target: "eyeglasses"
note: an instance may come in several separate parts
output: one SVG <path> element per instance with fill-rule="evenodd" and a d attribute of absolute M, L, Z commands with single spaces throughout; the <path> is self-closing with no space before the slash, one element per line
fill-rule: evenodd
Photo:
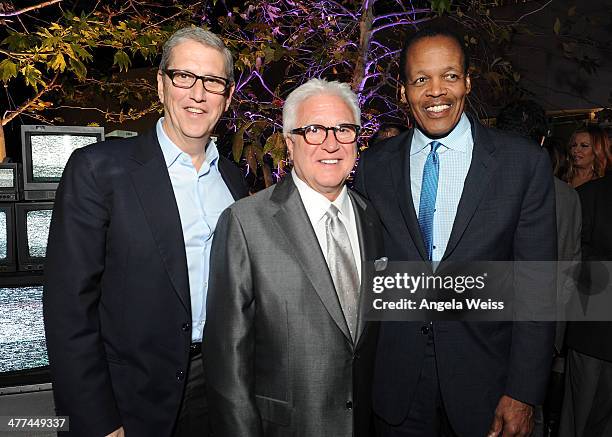
<path fill-rule="evenodd" d="M 328 136 L 328 131 L 332 130 L 338 143 L 345 144 L 349 144 L 355 142 L 360 131 L 360 126 L 354 124 L 345 123 L 332 127 L 328 127 L 317 124 L 312 124 L 301 128 L 297 128 L 290 131 L 291 134 L 300 134 L 309 145 L 320 145 L 324 143 Z"/>
<path fill-rule="evenodd" d="M 173 86 L 184 89 L 190 89 L 196 84 L 197 80 L 201 80 L 204 88 L 208 92 L 221 95 L 226 93 L 230 85 L 229 80 L 225 78 L 211 75 L 207 75 L 199 76 L 188 71 L 172 69 L 164 69 L 163 72 L 171 79 Z"/>

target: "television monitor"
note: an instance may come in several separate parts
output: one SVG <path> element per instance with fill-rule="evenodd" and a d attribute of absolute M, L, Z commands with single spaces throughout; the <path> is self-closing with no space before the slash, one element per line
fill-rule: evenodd
<path fill-rule="evenodd" d="M 0 204 L 0 272 L 15 272 L 17 264 L 15 254 L 15 230 L 14 207 L 10 204 Z"/>
<path fill-rule="evenodd" d="M 42 306 L 43 276 L 34 274 L 24 275 L 14 274 L 10 276 L 0 275 L 0 387 L 48 382 L 48 361 L 45 338 Z"/>
<path fill-rule="evenodd" d="M 51 219 L 53 206 L 53 202 L 35 202 L 29 203 L 21 202 L 15 204 L 15 211 L 18 271 L 43 270 L 46 253 L 48 235 Z"/>
<path fill-rule="evenodd" d="M 23 191 L 25 200 L 54 200 L 57 187 L 65 166 L 70 156 L 75 149 L 104 140 L 104 132 L 103 127 L 25 125 L 21 129 L 23 168 Z"/>
<path fill-rule="evenodd" d="M 13 202 L 19 200 L 19 186 L 20 180 L 19 176 L 20 170 L 20 165 L 16 163 L 0 163 L 0 202 Z"/>

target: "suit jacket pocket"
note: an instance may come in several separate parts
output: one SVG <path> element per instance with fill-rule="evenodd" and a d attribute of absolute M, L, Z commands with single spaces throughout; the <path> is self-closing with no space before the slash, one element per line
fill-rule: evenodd
<path fill-rule="evenodd" d="M 281 425 L 290 426 L 292 409 L 288 402 L 278 400 L 263 396 L 256 395 L 256 403 L 262 419 Z"/>

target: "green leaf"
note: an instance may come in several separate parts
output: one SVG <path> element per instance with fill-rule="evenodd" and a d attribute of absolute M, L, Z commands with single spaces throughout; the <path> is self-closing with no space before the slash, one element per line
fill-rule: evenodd
<path fill-rule="evenodd" d="M 114 58 L 113 65 L 118 65 L 120 71 L 127 71 L 128 69 L 131 65 L 131 61 L 128 55 L 123 50 L 119 50 L 115 53 Z"/>
<path fill-rule="evenodd" d="M 0 64 L 0 80 L 4 82 L 8 82 L 12 77 L 17 77 L 17 65 L 10 60 L 5 58 Z"/>
<path fill-rule="evenodd" d="M 450 13 L 452 0 L 431 0 L 431 10 L 436 13 L 440 15 L 442 15 L 445 11 Z"/>
<path fill-rule="evenodd" d="M 2 42 L 3 45 L 8 45 L 9 49 L 13 51 L 20 51 L 28 49 L 31 45 L 32 39 L 30 36 L 9 30 L 9 35 Z"/>
<path fill-rule="evenodd" d="M 274 166 L 278 166 L 279 162 L 286 159 L 286 147 L 282 133 L 276 132 L 267 139 L 263 149 L 263 153 L 269 153 L 272 158 Z"/>
<path fill-rule="evenodd" d="M 87 74 L 87 70 L 85 66 L 81 61 L 74 59 L 70 58 L 69 61 L 69 70 L 73 72 L 77 77 L 80 80 L 84 80 Z"/>
<path fill-rule="evenodd" d="M 27 85 L 28 85 L 37 90 L 38 84 L 43 84 L 44 86 L 44 81 L 42 81 L 42 76 L 41 71 L 31 65 L 25 65 L 20 71 L 22 74 Z"/>
<path fill-rule="evenodd" d="M 245 129 L 245 126 L 243 126 L 234 134 L 232 142 L 232 151 L 234 160 L 237 164 L 239 162 L 242 156 L 244 145 L 244 141 L 243 137 Z"/>
<path fill-rule="evenodd" d="M 553 30 L 556 35 L 560 35 L 559 34 L 561 27 L 561 23 L 559 19 L 560 18 L 556 18 L 556 20 L 553 27 Z"/>
<path fill-rule="evenodd" d="M 65 70 L 66 66 L 66 62 L 62 53 L 58 53 L 48 65 L 53 69 L 53 70 L 62 72 Z"/>
<path fill-rule="evenodd" d="M 91 60 L 94 58 L 93 57 L 86 49 L 81 46 L 77 44 L 70 44 L 70 48 L 71 47 L 73 52 L 77 59 Z"/>
<path fill-rule="evenodd" d="M 4 61 L 0 62 L 0 80 L 3 82 L 7 82 L 13 77 L 17 77 L 17 66 L 14 62 L 9 59 L 5 59 Z"/>

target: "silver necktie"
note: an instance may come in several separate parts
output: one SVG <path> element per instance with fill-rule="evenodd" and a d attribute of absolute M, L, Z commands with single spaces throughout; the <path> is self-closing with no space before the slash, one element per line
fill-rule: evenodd
<path fill-rule="evenodd" d="M 360 286 L 358 273 L 347 230 L 338 217 L 338 208 L 332 204 L 326 214 L 326 225 L 327 259 L 328 265 L 339 300 L 353 340 L 355 339 L 357 321 L 358 299 Z"/>

